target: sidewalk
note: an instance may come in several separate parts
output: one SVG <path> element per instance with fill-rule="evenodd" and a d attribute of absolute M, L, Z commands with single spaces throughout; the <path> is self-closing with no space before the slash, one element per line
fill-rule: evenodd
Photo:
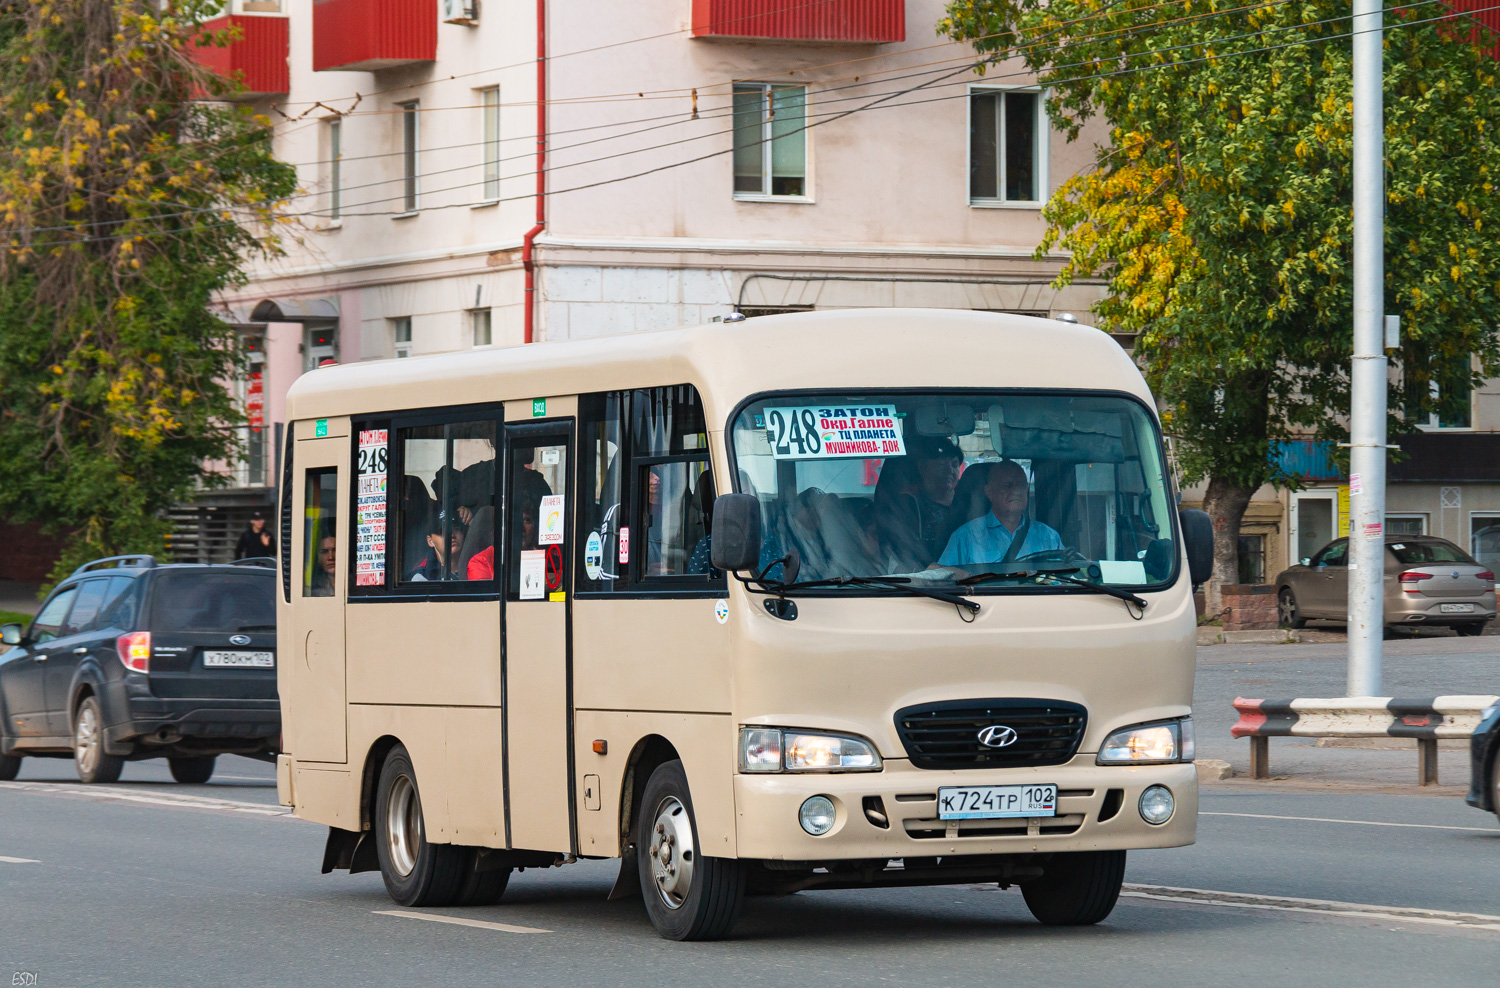
<path fill-rule="evenodd" d="M 10 611 L 34 615 L 39 610 L 41 602 L 36 595 L 40 584 L 24 583 L 0 579 L 0 611 Z"/>
<path fill-rule="evenodd" d="M 1318 747 L 1316 738 L 1271 739 L 1270 764 L 1273 779 L 1266 783 L 1249 781 L 1249 741 L 1232 738 L 1229 732 L 1238 717 L 1231 704 L 1235 697 L 1282 699 L 1304 697 L 1337 697 L 1346 694 L 1346 645 L 1341 640 L 1287 645 L 1219 645 L 1198 647 L 1193 709 L 1198 757 L 1230 761 L 1237 777 L 1208 785 L 1240 788 L 1275 787 L 1332 789 L 1365 788 L 1392 789 L 1407 794 L 1462 796 L 1468 784 L 1469 768 L 1467 746 L 1441 745 L 1439 753 L 1440 788 L 1420 789 L 1417 785 L 1417 756 L 1414 741 L 1409 748 Z M 1493 636 L 1470 638 L 1428 636 L 1384 642 L 1383 695 L 1413 697 L 1461 694 L 1500 694 L 1500 642 Z"/>

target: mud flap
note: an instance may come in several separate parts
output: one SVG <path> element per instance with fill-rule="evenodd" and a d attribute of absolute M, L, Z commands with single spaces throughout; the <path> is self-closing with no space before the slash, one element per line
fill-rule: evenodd
<path fill-rule="evenodd" d="M 621 856 L 621 869 L 616 881 L 607 897 L 607 901 L 640 896 L 642 892 L 640 884 L 638 856 L 636 844 L 627 844 Z"/>
<path fill-rule="evenodd" d="M 321 872 L 327 874 L 334 870 L 348 870 L 351 874 L 379 870 L 379 863 L 372 831 L 356 832 L 330 827 Z"/>

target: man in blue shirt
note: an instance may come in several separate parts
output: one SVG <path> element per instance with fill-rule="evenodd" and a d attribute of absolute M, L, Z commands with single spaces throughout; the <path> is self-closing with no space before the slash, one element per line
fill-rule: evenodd
<path fill-rule="evenodd" d="M 1028 519 L 1029 487 L 1024 469 L 1015 461 L 1004 460 L 987 464 L 977 464 L 971 469 L 987 469 L 988 473 L 983 490 L 991 505 L 991 511 L 955 529 L 938 561 L 938 565 L 958 567 L 981 563 L 990 564 L 1020 558 L 1031 553 L 1063 548 L 1062 540 L 1054 529 L 1040 521 Z M 1012 543 L 1023 525 L 1022 543 L 1012 552 Z"/>

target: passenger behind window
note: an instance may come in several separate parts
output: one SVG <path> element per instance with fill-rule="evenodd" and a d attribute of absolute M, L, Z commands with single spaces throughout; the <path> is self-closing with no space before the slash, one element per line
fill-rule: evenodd
<path fill-rule="evenodd" d="M 458 520 L 454 518 L 448 545 L 444 546 L 443 531 L 446 513 L 439 511 L 432 516 L 426 536 L 427 553 L 410 572 L 407 579 L 414 582 L 421 582 L 448 579 L 466 580 L 466 576 L 444 573 L 448 559 L 456 559 L 461 554 L 466 530 Z"/>
<path fill-rule="evenodd" d="M 402 512 L 402 561 L 419 560 L 427 553 L 427 539 L 432 516 L 436 513 L 435 503 L 422 479 L 413 475 L 406 475 L 403 479 Z"/>
<path fill-rule="evenodd" d="M 335 577 L 337 554 L 335 537 L 327 527 L 319 529 L 310 596 L 334 596 Z"/>
<path fill-rule="evenodd" d="M 467 580 L 494 580 L 494 527 L 493 508 L 486 504 L 472 514 L 473 521 L 464 540 L 463 550 L 459 556 L 456 571 L 462 573 Z"/>

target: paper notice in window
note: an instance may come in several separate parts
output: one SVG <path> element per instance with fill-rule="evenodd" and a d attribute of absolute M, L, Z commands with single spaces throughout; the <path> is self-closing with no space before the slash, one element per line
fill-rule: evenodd
<path fill-rule="evenodd" d="M 814 459 L 852 457 L 892 457 L 905 455 L 904 442 L 894 405 L 872 406 L 774 407 L 765 409 L 767 436 L 774 459 Z"/>
<path fill-rule="evenodd" d="M 538 545 L 561 544 L 564 540 L 564 517 L 565 495 L 548 495 L 541 498 L 538 521 Z"/>
<path fill-rule="evenodd" d="M 546 554 L 544 550 L 525 550 L 520 553 L 519 598 L 523 600 L 539 600 L 544 598 L 546 578 Z"/>
<path fill-rule="evenodd" d="M 358 437 L 355 546 L 356 586 L 382 586 L 385 582 L 388 431 L 380 430 L 360 430 Z"/>

